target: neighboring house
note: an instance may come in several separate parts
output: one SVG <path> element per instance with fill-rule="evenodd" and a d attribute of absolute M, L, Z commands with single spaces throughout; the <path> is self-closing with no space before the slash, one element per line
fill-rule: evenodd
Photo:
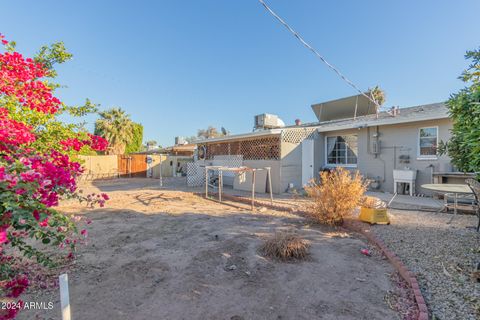
<path fill-rule="evenodd" d="M 194 153 L 196 149 L 196 145 L 194 144 L 186 144 L 182 145 L 176 145 L 168 147 L 162 148 L 157 148 L 159 147 L 149 149 L 144 151 L 138 152 L 135 154 L 165 154 L 175 156 L 186 156 L 193 157 Z"/>
<path fill-rule="evenodd" d="M 181 156 L 188 156 L 193 157 L 194 153 L 196 149 L 196 145 L 194 144 L 185 144 L 183 145 L 177 145 L 169 147 L 163 149 L 162 152 L 170 155 Z"/>
<path fill-rule="evenodd" d="M 359 170 L 362 175 L 373 180 L 380 190 L 393 192 L 393 170 L 407 168 L 417 170 L 416 193 L 421 193 L 420 184 L 432 182 L 433 171 L 451 171 L 450 159 L 446 156 L 438 156 L 437 151 L 438 142 L 449 140 L 452 124 L 444 103 L 439 103 L 393 110 L 376 114 L 375 109 L 368 99 L 359 95 L 313 105 L 312 108 L 319 121 L 312 123 L 205 140 L 197 143 L 199 149 L 207 161 L 221 155 L 242 155 L 244 166 L 257 167 L 271 166 L 272 170 L 272 190 L 276 193 L 285 192 L 291 184 L 298 190 L 313 177 L 317 177 L 319 171 L 330 168 L 343 167 L 353 170 Z"/>
<path fill-rule="evenodd" d="M 161 173 L 162 177 L 168 177 L 185 175 L 187 163 L 192 162 L 194 153 L 196 149 L 196 144 L 185 144 L 183 145 L 176 145 L 164 148 L 156 148 L 136 153 L 138 155 L 144 155 L 146 156 L 145 160 L 147 164 L 147 177 L 159 178 Z"/>

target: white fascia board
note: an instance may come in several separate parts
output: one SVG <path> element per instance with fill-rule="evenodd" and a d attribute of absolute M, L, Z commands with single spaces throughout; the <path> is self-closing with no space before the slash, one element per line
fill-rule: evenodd
<path fill-rule="evenodd" d="M 369 121 L 361 120 L 357 121 L 353 120 L 351 122 L 334 126 L 328 126 L 322 127 L 321 123 L 317 131 L 319 132 L 338 131 L 338 130 L 363 128 L 376 126 L 409 123 L 424 121 L 446 119 L 450 117 L 446 114 L 438 114 L 436 115 L 429 115 L 424 117 L 406 118 L 396 118 L 394 117 L 386 119 L 376 120 L 367 120 Z"/>
<path fill-rule="evenodd" d="M 225 141 L 238 139 L 255 138 L 255 137 L 273 135 L 281 134 L 282 130 L 283 129 L 273 129 L 269 130 L 265 130 L 248 133 L 242 134 L 230 135 L 222 137 L 206 139 L 202 140 L 198 140 L 191 142 L 194 144 L 200 144 Z"/>

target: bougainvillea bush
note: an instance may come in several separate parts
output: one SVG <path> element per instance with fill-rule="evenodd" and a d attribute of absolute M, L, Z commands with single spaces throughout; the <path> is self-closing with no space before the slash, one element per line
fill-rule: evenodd
<path fill-rule="evenodd" d="M 68 113 L 73 116 L 82 116 L 95 110 L 95 106 L 87 100 L 84 106 L 66 106 L 53 93 L 60 86 L 52 82 L 56 75 L 54 65 L 70 60 L 71 56 L 65 49 L 62 42 L 43 47 L 34 58 L 27 58 L 15 51 L 15 43 L 7 41 L 0 33 L 0 40 L 4 50 L 0 52 L 0 297 L 9 301 L 8 308 L 0 310 L 0 319 L 13 319 L 22 307 L 23 302 L 20 297 L 30 283 L 29 275 L 21 265 L 26 261 L 45 267 L 57 265 L 60 251 L 65 258 L 72 259 L 76 244 L 87 235 L 86 230 L 78 230 L 79 217 L 65 215 L 54 209 L 61 199 L 77 199 L 91 205 L 98 203 L 102 205 L 108 198 L 106 194 L 82 196 L 77 189 L 76 180 L 82 172 L 81 164 L 75 161 L 77 154 L 105 150 L 108 144 L 103 138 L 89 134 L 81 125 L 65 124 L 58 120 L 58 116 L 63 113 Z M 50 245 L 59 250 L 47 250 Z"/>

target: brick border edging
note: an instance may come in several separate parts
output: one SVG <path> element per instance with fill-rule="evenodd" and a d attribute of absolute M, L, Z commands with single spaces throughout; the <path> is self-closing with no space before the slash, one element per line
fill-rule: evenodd
<path fill-rule="evenodd" d="M 378 247 L 397 271 L 412 289 L 414 294 L 416 304 L 419 311 L 417 320 L 428 320 L 429 318 L 428 309 L 424 298 L 421 292 L 415 273 L 411 272 L 395 253 L 388 248 L 383 241 L 369 231 L 362 227 L 363 223 L 350 219 L 344 221 L 343 227 L 351 231 L 360 233 L 364 236 L 371 242 Z M 278 205 L 273 205 L 264 201 L 255 200 L 254 203 L 257 206 L 261 206 L 280 211 L 289 212 L 302 213 L 302 211 L 296 211 L 290 207 Z M 251 204 L 251 199 L 226 194 L 222 194 L 222 198 L 226 200 L 231 200 L 246 204 Z M 212 196 L 218 196 L 218 193 L 211 193 Z M 196 193 L 197 195 L 204 196 L 204 193 Z"/>
<path fill-rule="evenodd" d="M 388 248 L 383 241 L 369 231 L 364 229 L 361 224 L 353 220 L 345 220 L 344 225 L 345 228 L 361 234 L 378 247 L 411 288 L 413 291 L 416 303 L 419 311 L 417 320 L 428 320 L 429 318 L 428 309 L 424 298 L 421 292 L 415 273 L 411 272 L 395 253 Z"/>

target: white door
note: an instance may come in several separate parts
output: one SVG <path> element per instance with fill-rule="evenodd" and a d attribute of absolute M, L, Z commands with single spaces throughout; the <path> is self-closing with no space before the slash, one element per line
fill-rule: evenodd
<path fill-rule="evenodd" d="M 302 186 L 306 185 L 310 180 L 314 178 L 314 170 L 313 166 L 314 162 L 314 140 L 308 139 L 306 139 L 302 141 Z"/>

